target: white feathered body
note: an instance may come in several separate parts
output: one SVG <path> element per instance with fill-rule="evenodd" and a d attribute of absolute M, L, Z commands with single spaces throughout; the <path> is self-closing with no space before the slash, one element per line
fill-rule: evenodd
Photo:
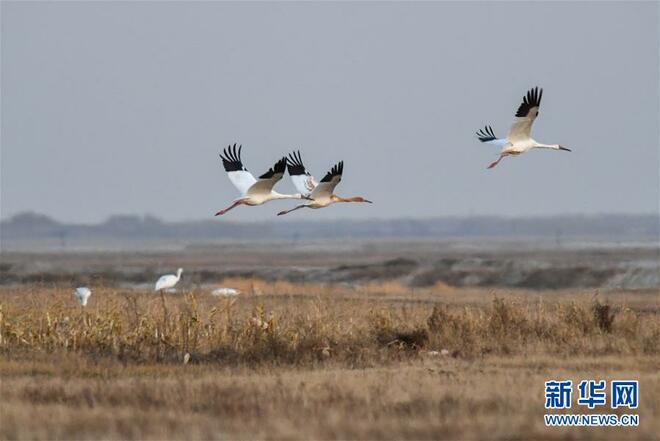
<path fill-rule="evenodd" d="M 230 288 L 216 288 L 210 293 L 215 296 L 228 297 L 234 297 L 239 295 L 240 291 L 236 289 Z"/>
<path fill-rule="evenodd" d="M 166 275 L 161 276 L 157 281 L 155 287 L 155 291 L 165 290 L 166 289 L 173 288 L 179 281 L 181 277 L 182 270 L 180 267 L 176 275 L 172 274 Z"/>
<path fill-rule="evenodd" d="M 91 295 L 91 291 L 89 288 L 85 287 L 78 287 L 74 293 L 74 296 L 82 306 L 86 306 L 88 300 Z"/>
<path fill-rule="evenodd" d="M 278 193 L 272 189 L 276 182 L 280 180 L 282 175 L 279 174 L 270 179 L 261 179 L 257 180 L 252 174 L 247 171 L 239 170 L 241 171 L 232 171 L 227 173 L 230 180 L 239 191 L 242 196 L 234 200 L 234 202 L 241 200 L 244 205 L 253 206 L 261 205 L 272 200 L 287 199 L 300 199 L 301 195 L 289 195 Z"/>
<path fill-rule="evenodd" d="M 493 145 L 500 148 L 502 153 L 506 153 L 512 155 L 517 155 L 528 152 L 530 150 L 536 148 L 549 148 L 556 149 L 556 147 L 542 144 L 531 138 L 522 139 L 512 142 L 507 139 L 501 138 L 490 140 L 483 143 Z"/>
<path fill-rule="evenodd" d="M 314 209 L 323 208 L 334 203 L 339 201 L 339 198 L 333 194 L 335 188 L 341 180 L 341 171 L 343 171 L 343 161 L 334 170 L 337 174 L 325 178 L 321 182 L 317 182 L 311 174 L 305 171 L 305 174 L 291 175 L 292 181 L 297 190 L 312 201 L 305 204 L 306 207 Z M 296 158 L 302 168 L 300 156 Z M 295 159 L 295 156 L 290 156 Z"/>

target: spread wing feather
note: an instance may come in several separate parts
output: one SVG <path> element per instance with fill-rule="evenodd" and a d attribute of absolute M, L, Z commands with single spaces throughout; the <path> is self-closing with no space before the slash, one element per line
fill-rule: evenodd
<path fill-rule="evenodd" d="M 242 163 L 241 156 L 242 145 L 236 148 L 236 142 L 232 147 L 231 145 L 224 149 L 220 155 L 223 165 L 232 184 L 238 189 L 242 196 L 245 196 L 252 185 L 258 182 Z"/>
<path fill-rule="evenodd" d="M 515 116 L 516 117 L 507 137 L 508 141 L 514 144 L 518 142 L 525 141 L 530 138 L 531 129 L 534 122 L 538 115 L 543 92 L 543 90 L 537 87 L 536 87 L 529 90 L 523 98 L 523 102 L 519 106 Z"/>
<path fill-rule="evenodd" d="M 481 142 L 499 146 L 499 147 L 503 147 L 507 143 L 506 139 L 497 138 L 494 134 L 494 132 L 491 126 L 488 125 L 476 132 L 477 137 Z"/>
<path fill-rule="evenodd" d="M 270 193 L 276 183 L 282 179 L 286 169 L 286 156 L 277 161 L 267 172 L 260 176 L 256 183 L 255 183 L 249 188 L 248 193 L 249 194 Z"/>
<path fill-rule="evenodd" d="M 311 194 L 311 196 L 313 199 L 330 197 L 333 193 L 334 189 L 341 180 L 343 172 L 343 161 L 341 161 L 333 166 L 330 171 L 326 174 Z"/>
<path fill-rule="evenodd" d="M 316 186 L 318 185 L 314 178 L 306 169 L 302 161 L 300 151 L 290 153 L 287 160 L 288 171 L 292 181 L 299 193 L 305 196 L 309 196 Z"/>

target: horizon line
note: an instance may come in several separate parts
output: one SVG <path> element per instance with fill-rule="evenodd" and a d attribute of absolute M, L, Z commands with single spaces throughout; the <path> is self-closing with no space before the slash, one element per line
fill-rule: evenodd
<path fill-rule="evenodd" d="M 321 218 L 317 220 L 303 219 L 284 219 L 285 223 L 306 222 L 351 222 L 355 223 L 364 222 L 423 221 L 469 219 L 481 218 L 530 220 L 537 219 L 568 218 L 566 217 L 581 218 L 632 217 L 640 217 L 659 216 L 660 223 L 660 214 L 656 212 L 606 212 L 596 213 L 564 212 L 566 213 L 546 214 L 512 215 L 494 214 L 451 214 L 440 216 L 413 217 L 407 216 L 388 218 L 379 217 L 361 218 Z M 168 220 L 152 214 L 122 213 L 112 214 L 96 222 L 78 222 L 62 220 L 47 214 L 30 210 L 18 212 L 10 216 L 0 218 L 2 224 L 14 221 L 17 217 L 27 216 L 41 217 L 58 224 L 85 226 L 101 225 L 118 218 L 135 218 L 141 220 L 151 219 L 164 224 L 179 224 L 205 222 L 255 224 L 267 223 L 268 219 L 250 220 L 237 220 L 225 219 L 219 220 L 214 217 L 182 220 Z"/>

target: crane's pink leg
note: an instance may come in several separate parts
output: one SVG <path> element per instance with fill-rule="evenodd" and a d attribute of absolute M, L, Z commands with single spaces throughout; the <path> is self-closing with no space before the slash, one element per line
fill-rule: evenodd
<path fill-rule="evenodd" d="M 497 160 L 489 165 L 488 168 L 489 169 L 493 168 L 505 157 L 509 155 L 508 153 L 502 153 Z"/>
<path fill-rule="evenodd" d="M 289 210 L 282 211 L 277 214 L 279 216 L 286 214 L 301 208 L 307 207 L 307 205 L 303 204 L 301 205 L 299 205 Z"/>
<path fill-rule="evenodd" d="M 223 215 L 232 209 L 244 203 L 244 201 L 243 200 L 239 200 L 235 202 L 230 206 L 216 213 L 215 216 Z"/>

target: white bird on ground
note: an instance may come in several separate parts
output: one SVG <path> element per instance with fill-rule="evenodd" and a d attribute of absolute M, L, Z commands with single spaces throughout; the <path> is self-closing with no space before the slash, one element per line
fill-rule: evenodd
<path fill-rule="evenodd" d="M 164 275 L 160 277 L 156 283 L 155 287 L 155 291 L 160 291 L 172 288 L 179 282 L 183 269 L 179 268 L 176 275 L 172 274 Z"/>
<path fill-rule="evenodd" d="M 511 127 L 506 139 L 498 138 L 495 136 L 491 126 L 486 126 L 476 133 L 479 140 L 482 142 L 495 145 L 502 148 L 499 158 L 488 166 L 489 169 L 495 167 L 504 157 L 512 155 L 519 155 L 535 148 L 543 148 L 557 150 L 572 151 L 558 144 L 542 144 L 532 139 L 530 135 L 532 126 L 539 113 L 540 104 L 543 90 L 536 87 L 527 92 L 515 115 L 516 119 Z"/>
<path fill-rule="evenodd" d="M 216 216 L 225 214 L 230 210 L 242 204 L 252 206 L 260 205 L 272 200 L 287 199 L 304 199 L 305 197 L 300 194 L 282 194 L 273 190 L 274 185 L 281 180 L 286 170 L 286 158 L 284 157 L 278 161 L 275 165 L 257 179 L 251 174 L 243 164 L 241 158 L 241 153 L 242 145 L 236 149 L 236 144 L 223 150 L 224 155 L 220 154 L 225 169 L 230 180 L 239 191 L 241 193 L 241 197 L 233 201 L 232 205 L 224 209 L 217 212 Z"/>
<path fill-rule="evenodd" d="M 85 307 L 89 298 L 91 295 L 91 291 L 89 288 L 85 287 L 78 287 L 75 291 L 73 296 L 77 299 L 81 306 Z"/>
<path fill-rule="evenodd" d="M 236 289 L 230 288 L 216 288 L 210 293 L 215 296 L 228 297 L 234 297 L 239 295 L 240 291 Z"/>
<path fill-rule="evenodd" d="M 317 183 L 313 177 L 306 169 L 301 159 L 300 151 L 291 153 L 287 159 L 288 170 L 294 184 L 301 194 L 312 201 L 299 205 L 289 210 L 279 212 L 278 215 L 283 215 L 295 210 L 306 207 L 314 209 L 323 208 L 334 203 L 341 202 L 373 203 L 371 201 L 359 196 L 348 198 L 343 198 L 332 193 L 341 180 L 343 172 L 343 160 L 337 164 Z"/>

